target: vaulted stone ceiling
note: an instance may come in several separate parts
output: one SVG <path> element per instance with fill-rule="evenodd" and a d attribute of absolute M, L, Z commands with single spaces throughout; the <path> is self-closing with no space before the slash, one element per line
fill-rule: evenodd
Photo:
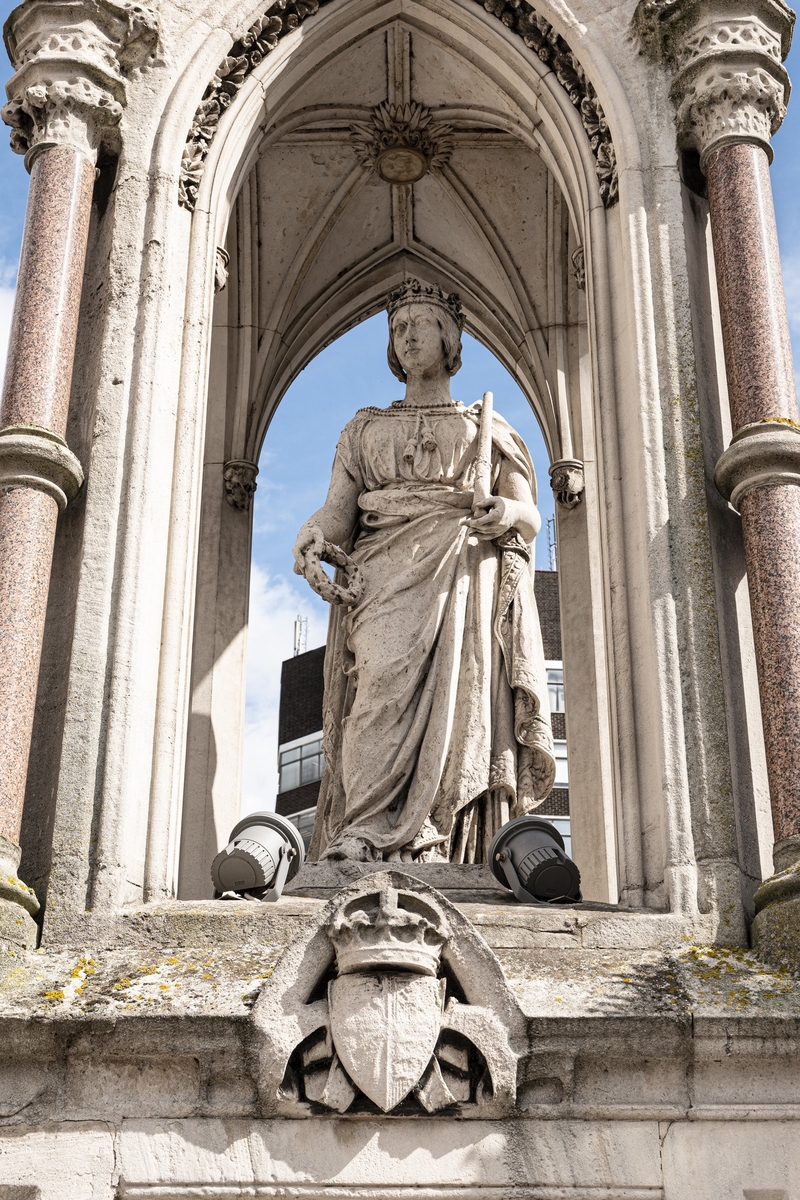
<path fill-rule="evenodd" d="M 234 453 L 255 458 L 274 406 L 310 354 L 381 305 L 388 289 L 406 274 L 418 274 L 461 292 L 470 326 L 519 377 L 537 409 L 555 457 L 571 456 L 569 377 L 577 374 L 577 327 L 583 319 L 580 274 L 571 263 L 579 243 L 559 187 L 541 155 L 536 135 L 537 116 L 516 103 L 513 92 L 430 30 L 403 19 L 381 23 L 307 73 L 301 86 L 268 101 L 258 157 L 237 202 L 227 242 L 233 269 L 226 324 L 240 328 L 235 406 L 240 410 L 247 390 L 247 417 Z M 418 163 L 380 158 L 400 127 L 405 144 L 419 147 Z M 421 172 L 415 182 L 389 182 L 389 178 Z"/>

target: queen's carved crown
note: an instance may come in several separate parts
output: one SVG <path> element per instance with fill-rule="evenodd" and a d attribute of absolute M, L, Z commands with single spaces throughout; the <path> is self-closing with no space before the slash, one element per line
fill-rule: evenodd
<path fill-rule="evenodd" d="M 459 329 L 463 331 L 465 323 L 465 316 L 460 303 L 460 296 L 456 293 L 445 294 L 438 284 L 425 284 L 417 278 L 404 279 L 402 284 L 389 295 L 387 309 L 390 320 L 394 312 L 401 306 L 411 303 L 422 303 L 436 305 L 446 310 L 458 325 Z"/>
<path fill-rule="evenodd" d="M 413 904 L 413 908 L 401 907 L 401 897 L 396 889 L 388 888 L 367 897 L 361 896 L 354 903 L 339 910 L 328 932 L 335 949 L 339 975 L 378 970 L 406 971 L 435 977 L 438 973 L 440 954 L 449 932 L 443 915 L 411 893 L 402 896 L 402 902 Z"/>

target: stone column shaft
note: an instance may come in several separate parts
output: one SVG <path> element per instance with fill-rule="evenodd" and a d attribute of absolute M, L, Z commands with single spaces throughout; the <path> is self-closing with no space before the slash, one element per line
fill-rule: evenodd
<path fill-rule="evenodd" d="M 12 322 L 0 419 L 0 429 L 10 425 L 31 425 L 51 430 L 63 439 L 65 434 L 95 169 L 86 157 L 72 148 L 54 146 L 39 153 L 33 161 L 15 307 Z"/>
<path fill-rule="evenodd" d="M 0 834 L 16 843 L 19 837 L 57 513 L 80 486 L 80 468 L 64 442 L 95 168 L 82 153 L 66 146 L 43 149 L 34 159 L 0 419 L 0 747 Z"/>
<path fill-rule="evenodd" d="M 729 142 L 709 154 L 706 172 L 734 440 L 732 448 L 753 447 L 772 435 L 793 440 L 798 413 L 788 322 L 784 297 L 767 153 L 760 145 Z M 800 567 L 800 479 L 782 481 L 773 463 L 751 461 L 741 477 L 745 485 L 738 498 L 748 575 L 765 742 L 776 843 L 800 834 Z"/>
<path fill-rule="evenodd" d="M 765 149 L 750 143 L 726 144 L 712 152 L 706 165 L 706 174 L 733 432 L 748 424 L 770 417 L 797 421 L 798 412 L 790 338 L 784 295 L 768 160 Z"/>

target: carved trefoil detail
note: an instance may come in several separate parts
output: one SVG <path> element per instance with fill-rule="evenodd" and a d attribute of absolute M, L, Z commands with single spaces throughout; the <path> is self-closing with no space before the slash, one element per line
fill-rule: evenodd
<path fill-rule="evenodd" d="M 507 989 L 495 957 L 452 906 L 429 887 L 398 872 L 381 872 L 367 878 L 332 903 L 317 935 L 311 939 L 295 981 L 285 986 L 277 971 L 258 1003 L 255 1015 L 268 1040 L 262 1051 L 261 1090 L 267 1111 L 310 1116 L 322 1108 L 337 1112 L 429 1114 L 446 1111 L 464 1116 L 484 1116 L 513 1108 L 516 1091 L 516 1065 L 524 1036 L 525 1020 Z M 481 1004 L 470 1003 L 468 991 L 481 991 Z M 282 1057 L 287 1063 L 281 1078 L 276 1071 Z M 315 960 L 320 977 L 312 976 Z"/>
<path fill-rule="evenodd" d="M 234 100 L 250 74 L 278 45 L 281 39 L 315 14 L 329 0 L 276 0 L 231 48 L 207 86 L 190 128 L 182 157 L 178 201 L 190 211 L 194 210 L 207 156 L 221 119 Z M 604 204 L 610 207 L 618 198 L 618 181 L 616 157 L 610 130 L 596 92 L 580 63 L 565 40 L 524 0 L 475 0 L 485 9 L 518 35 L 540 60 L 550 66 L 578 112 L 595 159 L 599 189 Z"/>
<path fill-rule="evenodd" d="M 223 478 L 225 490 L 225 497 L 228 504 L 240 511 L 250 511 L 252 499 L 257 487 L 256 478 L 258 471 L 258 465 L 247 460 L 231 460 L 225 463 L 223 470 Z"/>

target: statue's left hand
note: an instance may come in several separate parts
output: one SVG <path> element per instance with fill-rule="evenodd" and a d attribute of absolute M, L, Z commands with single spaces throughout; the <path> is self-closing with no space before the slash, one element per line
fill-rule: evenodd
<path fill-rule="evenodd" d="M 489 496 L 480 509 L 473 510 L 473 517 L 467 522 L 468 526 L 485 539 L 493 539 L 499 537 L 517 524 L 521 505 L 516 501 L 500 496 Z"/>
<path fill-rule="evenodd" d="M 516 529 L 527 543 L 532 543 L 541 528 L 541 517 L 535 504 L 503 496 L 491 495 L 479 508 L 473 509 L 473 517 L 466 523 L 483 539 L 495 539 L 511 529 Z"/>

